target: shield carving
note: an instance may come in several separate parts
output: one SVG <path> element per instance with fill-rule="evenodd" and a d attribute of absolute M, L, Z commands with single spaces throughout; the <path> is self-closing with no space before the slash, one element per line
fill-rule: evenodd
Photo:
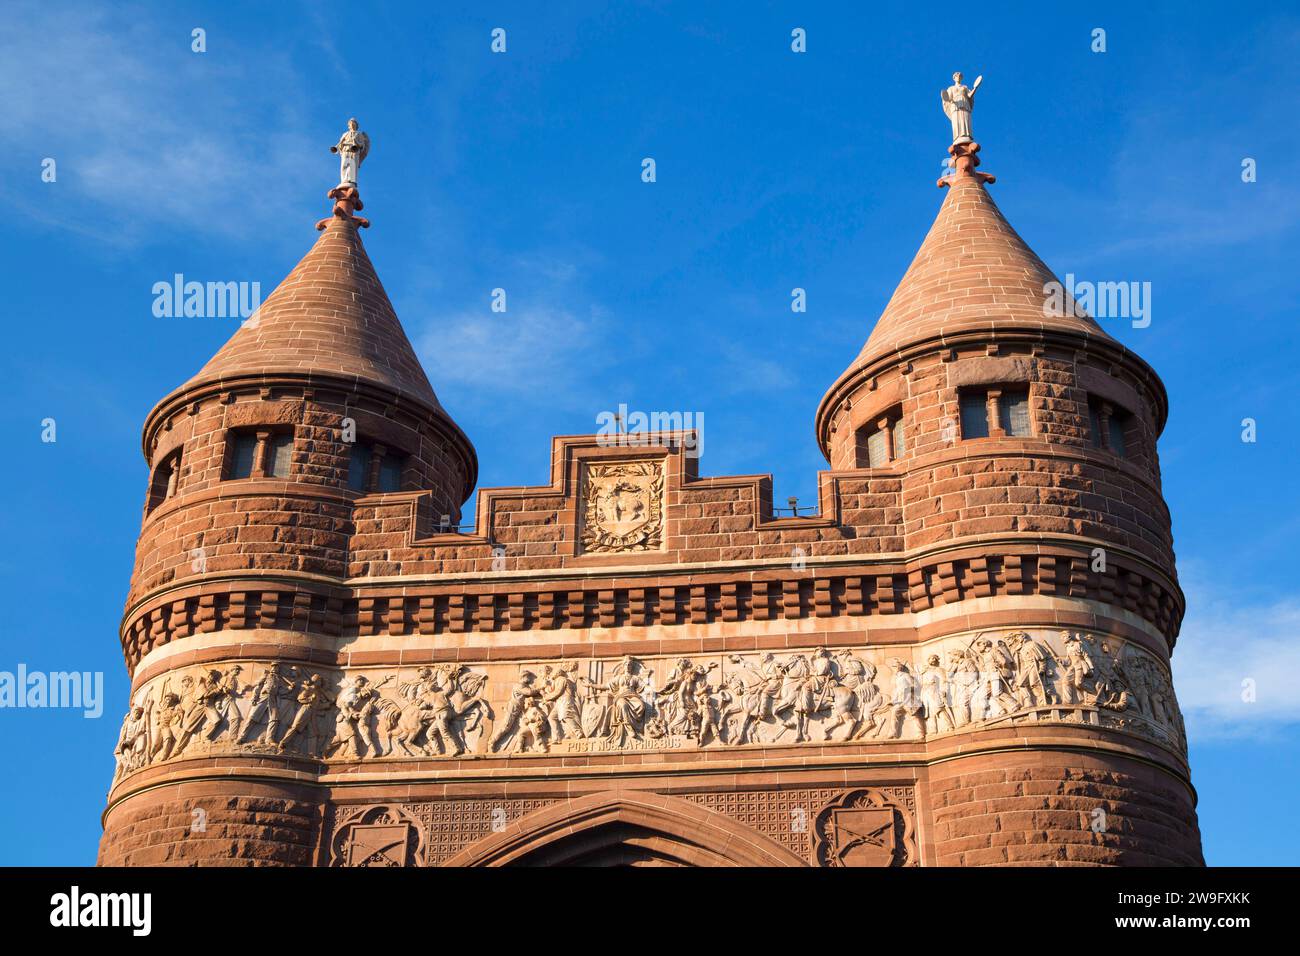
<path fill-rule="evenodd" d="M 393 825 L 356 825 L 352 827 L 348 846 L 347 865 L 357 867 L 403 867 L 407 865 L 413 828 L 408 824 Z"/>
<path fill-rule="evenodd" d="M 894 862 L 896 850 L 895 831 L 895 812 L 892 808 L 882 809 L 839 809 L 832 812 L 831 819 L 829 849 L 840 866 L 853 867 L 889 866 Z"/>
<path fill-rule="evenodd" d="M 832 867 L 905 866 L 917 865 L 918 857 L 913 828 L 914 806 L 909 795 L 898 788 L 881 789 L 864 788 L 844 791 L 819 811 L 813 827 L 814 857 L 818 865 Z"/>
<path fill-rule="evenodd" d="M 645 550 L 659 547 L 662 539 L 662 510 L 663 476 L 661 466 L 652 460 L 639 462 L 591 463 L 585 469 L 583 495 L 583 547 L 586 552 L 611 552 Z"/>

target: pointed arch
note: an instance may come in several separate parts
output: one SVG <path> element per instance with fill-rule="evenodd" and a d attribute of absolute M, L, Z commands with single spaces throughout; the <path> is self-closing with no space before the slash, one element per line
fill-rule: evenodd
<path fill-rule="evenodd" d="M 722 814 L 685 799 L 643 791 L 610 790 L 551 805 L 519 819 L 503 831 L 470 845 L 445 863 L 449 866 L 569 866 L 580 865 L 739 866 L 748 867 L 807 866 L 808 862 L 780 844 Z"/>

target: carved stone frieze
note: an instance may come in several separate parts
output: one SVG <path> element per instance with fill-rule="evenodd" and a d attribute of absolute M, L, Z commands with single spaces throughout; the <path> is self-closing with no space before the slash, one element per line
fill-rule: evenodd
<path fill-rule="evenodd" d="M 1183 724 L 1166 666 L 1148 651 L 1111 635 L 1005 629 L 949 637 L 906 648 L 829 648 L 691 657 L 598 659 L 528 664 L 498 663 L 332 669 L 253 661 L 188 666 L 162 674 L 136 689 L 116 749 L 119 777 L 155 763 L 216 753 L 291 754 L 329 762 L 759 747 L 933 739 L 985 726 L 1038 724 L 1085 725 L 1134 733 L 1185 753 Z"/>
<path fill-rule="evenodd" d="M 662 462 L 641 460 L 624 462 L 592 462 L 584 464 L 581 497 L 581 542 L 585 553 L 611 553 L 659 550 L 663 543 L 663 518 L 664 472 Z"/>

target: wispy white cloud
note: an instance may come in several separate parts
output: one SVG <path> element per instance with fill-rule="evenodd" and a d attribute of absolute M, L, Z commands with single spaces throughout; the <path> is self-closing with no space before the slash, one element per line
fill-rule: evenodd
<path fill-rule="evenodd" d="M 1264 736 L 1300 722 L 1300 600 L 1289 596 L 1273 601 L 1246 602 L 1217 593 L 1211 586 L 1187 585 L 1188 610 L 1173 658 L 1175 685 L 1192 740 L 1222 737 Z"/>
<path fill-rule="evenodd" d="M 472 392 L 515 395 L 528 394 L 562 404 L 565 390 L 579 379 L 578 368 L 598 340 L 598 318 L 583 318 L 559 306 L 527 307 L 494 314 L 485 303 L 482 309 L 439 319 L 436 328 L 426 329 L 416 346 L 427 368 L 436 369 L 439 385 L 462 386 Z"/>
<path fill-rule="evenodd" d="M 1294 20 L 1263 18 L 1232 57 L 1235 68 L 1228 71 L 1189 71 L 1182 50 L 1171 51 L 1172 61 L 1149 64 L 1148 69 L 1176 78 L 1176 93 L 1164 82 L 1139 83 L 1122 111 L 1123 135 L 1107 176 L 1075 185 L 1074 193 L 1058 196 L 1060 205 L 1107 224 L 1116 241 L 1101 245 L 1087 232 L 1089 247 L 1070 250 L 1068 260 L 1074 269 L 1140 253 L 1197 255 L 1251 243 L 1276 242 L 1295 232 L 1300 221 L 1300 199 L 1282 162 L 1293 153 L 1294 132 L 1283 119 L 1290 111 L 1290 88 L 1274 79 L 1287 74 L 1300 51 L 1300 33 Z M 1241 163 L 1249 157 L 1258 163 L 1256 182 L 1243 182 Z M 1069 189 L 1069 184 L 1053 183 L 1054 190 Z"/>
<path fill-rule="evenodd" d="M 77 203 L 52 203 L 20 193 L 11 199 L 36 221 L 118 243 L 136 241 L 154 229 L 174 229 L 190 234 L 242 235 L 291 212 L 295 188 L 311 169 L 321 175 L 320 143 L 313 143 L 299 122 L 302 85 L 287 57 L 244 38 L 232 49 L 228 38 L 209 36 L 209 53 L 191 52 L 189 30 L 167 30 L 162 21 L 134 9 L 68 4 L 57 17 L 42 2 L 7 5 L 4 30 L 0 32 L 0 101 L 6 105 L 6 122 L 29 148 L 58 162 L 58 183 L 44 188 L 73 196 Z M 91 219 L 99 220 L 99 228 L 86 228 Z"/>

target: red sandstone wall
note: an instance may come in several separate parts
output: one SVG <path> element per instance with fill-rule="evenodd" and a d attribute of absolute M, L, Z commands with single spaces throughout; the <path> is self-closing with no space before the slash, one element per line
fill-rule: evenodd
<path fill-rule="evenodd" d="M 1188 791 L 1151 766 L 1118 757 L 1043 750 L 1031 753 L 989 754 L 932 765 L 928 773 L 935 864 L 957 866 L 1004 865 L 1049 865 L 1204 866 L 1195 811 Z M 1104 831 L 1093 830 L 1096 810 L 1104 811 Z"/>
<path fill-rule="evenodd" d="M 309 866 L 315 862 L 322 808 L 317 790 L 245 781 L 225 783 L 169 783 L 136 795 L 106 811 L 105 832 L 99 849 L 98 866 L 194 865 Z"/>

